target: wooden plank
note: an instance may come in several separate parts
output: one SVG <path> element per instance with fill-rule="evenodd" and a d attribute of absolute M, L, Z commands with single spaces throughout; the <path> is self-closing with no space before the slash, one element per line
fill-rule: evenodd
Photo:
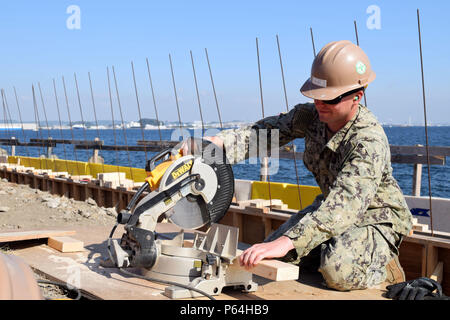
<path fill-rule="evenodd" d="M 426 155 L 426 147 L 424 146 L 398 146 L 392 145 L 390 146 L 391 154 L 407 154 L 422 155 Z M 450 147 L 430 146 L 429 147 L 429 155 L 432 156 L 450 156 Z"/>
<path fill-rule="evenodd" d="M 443 279 L 443 269 L 444 265 L 442 261 L 440 262 L 439 262 L 434 270 L 430 276 L 430 278 L 436 281 L 441 284 Z"/>
<path fill-rule="evenodd" d="M 438 248 L 434 246 L 431 244 L 427 244 L 427 248 L 426 271 L 426 276 L 429 277 L 432 275 L 438 263 Z"/>
<path fill-rule="evenodd" d="M 412 164 L 427 164 L 427 157 L 422 155 L 397 154 L 392 154 L 391 157 L 391 162 L 395 163 Z M 433 165 L 445 165 L 445 157 L 443 156 L 430 156 L 430 164 Z"/>
<path fill-rule="evenodd" d="M 77 232 L 73 231 L 51 230 L 37 230 L 35 231 L 28 231 L 14 232 L 0 233 L 0 242 L 9 242 L 29 240 L 40 239 L 47 238 L 55 236 L 66 236 L 73 235 Z"/>
<path fill-rule="evenodd" d="M 49 236 L 47 245 L 61 252 L 77 252 L 84 251 L 84 243 L 81 241 L 70 237 L 65 236 L 61 237 L 50 237 Z"/>

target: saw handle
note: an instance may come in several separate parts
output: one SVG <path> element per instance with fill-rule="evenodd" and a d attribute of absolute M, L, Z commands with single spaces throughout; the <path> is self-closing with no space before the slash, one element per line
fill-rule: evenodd
<path fill-rule="evenodd" d="M 149 160 L 147 161 L 145 169 L 148 173 L 152 171 L 157 167 L 156 162 L 161 161 L 159 160 L 164 160 L 164 161 L 169 159 L 174 160 L 180 157 L 181 155 L 181 150 L 178 150 L 171 148 L 163 151 L 153 157 Z"/>

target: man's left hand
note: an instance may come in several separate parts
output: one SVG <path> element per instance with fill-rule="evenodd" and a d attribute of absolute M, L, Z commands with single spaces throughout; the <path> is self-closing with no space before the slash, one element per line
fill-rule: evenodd
<path fill-rule="evenodd" d="M 245 267 L 246 269 L 250 269 L 259 263 L 262 259 L 267 258 L 277 258 L 285 256 L 291 249 L 294 249 L 294 246 L 290 238 L 282 236 L 273 241 L 265 243 L 256 244 L 244 251 L 241 255 L 239 259 L 240 265 Z"/>

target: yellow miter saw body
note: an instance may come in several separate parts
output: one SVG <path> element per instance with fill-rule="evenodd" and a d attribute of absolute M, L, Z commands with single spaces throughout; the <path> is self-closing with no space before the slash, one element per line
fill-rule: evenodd
<path fill-rule="evenodd" d="M 196 141 L 197 147 L 193 154 L 182 156 L 181 151 L 176 149 L 165 150 L 148 161 L 146 168 L 148 175 L 145 183 L 136 193 L 125 210 L 121 211 L 118 216 L 118 224 L 124 224 L 125 232 L 120 241 L 112 239 L 114 227 L 108 241 L 108 249 L 112 262 L 119 268 L 140 268 L 142 276 L 156 280 L 180 284 L 183 287 L 173 286 L 166 288 L 165 294 L 172 298 L 182 298 L 199 296 L 198 290 L 214 295 L 221 293 L 223 287 L 231 286 L 243 287 L 245 291 L 255 291 L 258 285 L 252 281 L 252 274 L 238 266 L 236 259 L 239 229 L 233 227 L 217 224 L 226 213 L 231 203 L 234 192 L 234 176 L 230 165 L 225 162 L 226 158 L 222 149 L 204 140 Z M 173 239 L 164 238 L 155 231 L 157 223 L 162 217 L 181 228 L 181 232 Z M 194 242 L 184 242 L 184 229 L 197 229 L 204 226 L 210 226 L 208 233 L 194 232 Z M 152 191 L 135 204 L 144 192 L 149 189 Z M 197 288 L 197 292 L 185 288 Z"/>

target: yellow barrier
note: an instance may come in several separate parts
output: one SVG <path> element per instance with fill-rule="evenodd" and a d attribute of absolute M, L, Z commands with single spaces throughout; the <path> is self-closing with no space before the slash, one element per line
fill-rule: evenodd
<path fill-rule="evenodd" d="M 270 194 L 273 199 L 281 199 L 285 205 L 286 203 L 290 209 L 294 209 L 299 210 L 304 208 L 312 203 L 317 195 L 321 194 L 321 191 L 319 187 L 311 186 L 307 186 L 301 185 L 300 189 L 301 200 L 303 208 L 300 208 L 300 203 L 298 197 L 298 190 L 297 185 L 285 183 L 271 182 L 270 185 Z M 268 182 L 254 181 L 252 184 L 252 199 L 269 199 L 269 187 Z"/>
<path fill-rule="evenodd" d="M 109 172 L 124 172 L 127 179 L 131 179 L 137 182 L 143 182 L 147 176 L 145 169 L 111 165 L 104 164 L 106 165 L 61 159 L 37 158 L 18 156 L 10 156 L 7 163 L 16 164 L 20 161 L 20 164 L 26 167 L 32 167 L 36 169 L 49 169 L 56 172 L 67 172 L 71 175 L 90 175 L 96 179 L 98 173 Z"/>

